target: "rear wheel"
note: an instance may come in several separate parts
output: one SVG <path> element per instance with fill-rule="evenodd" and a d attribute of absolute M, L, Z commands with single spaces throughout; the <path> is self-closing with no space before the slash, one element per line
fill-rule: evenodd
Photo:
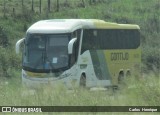
<path fill-rule="evenodd" d="M 122 72 L 120 72 L 118 78 L 118 89 L 122 89 L 125 85 L 124 73 Z"/>
<path fill-rule="evenodd" d="M 120 72 L 118 78 L 118 84 L 123 84 L 124 82 L 124 76 L 123 72 Z"/>
<path fill-rule="evenodd" d="M 127 70 L 126 77 L 131 77 L 131 73 L 132 72 L 128 71 Z"/>
<path fill-rule="evenodd" d="M 86 78 L 85 74 L 82 74 L 80 78 L 80 87 L 86 87 Z"/>

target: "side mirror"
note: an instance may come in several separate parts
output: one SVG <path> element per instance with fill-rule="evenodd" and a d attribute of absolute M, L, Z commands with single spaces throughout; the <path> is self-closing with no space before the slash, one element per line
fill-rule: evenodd
<path fill-rule="evenodd" d="M 68 44 L 68 54 L 72 54 L 73 52 L 73 44 L 76 42 L 77 38 L 74 38 L 70 40 Z"/>
<path fill-rule="evenodd" d="M 24 38 L 23 38 L 19 40 L 18 40 L 15 47 L 16 53 L 17 54 L 19 54 L 20 48 L 21 43 L 24 42 Z"/>

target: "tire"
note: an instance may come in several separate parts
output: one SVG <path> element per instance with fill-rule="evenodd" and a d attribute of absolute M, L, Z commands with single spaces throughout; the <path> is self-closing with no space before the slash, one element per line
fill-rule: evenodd
<path fill-rule="evenodd" d="M 124 74 L 123 73 L 119 73 L 118 80 L 118 84 L 123 84 L 124 82 Z"/>
<path fill-rule="evenodd" d="M 128 71 L 127 70 L 126 77 L 131 77 L 131 73 L 132 72 Z"/>
<path fill-rule="evenodd" d="M 120 74 L 119 72 L 118 81 L 118 89 L 123 89 L 126 85 L 125 81 L 124 74 L 122 71 Z"/>
<path fill-rule="evenodd" d="M 86 87 L 86 77 L 83 73 L 80 78 L 80 87 Z"/>

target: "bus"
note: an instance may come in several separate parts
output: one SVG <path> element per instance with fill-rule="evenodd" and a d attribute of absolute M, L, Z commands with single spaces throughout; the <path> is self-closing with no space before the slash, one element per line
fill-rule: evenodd
<path fill-rule="evenodd" d="M 26 33 L 25 37 L 17 41 L 16 46 L 16 53 L 22 52 L 22 83 L 29 87 L 37 87 L 42 86 L 45 84 L 49 84 L 54 86 L 56 84 L 62 84 L 69 88 L 82 86 L 90 88 L 93 87 L 103 87 L 116 86 L 127 77 L 132 76 L 140 70 L 141 66 L 141 59 L 140 36 L 140 26 L 133 24 L 122 24 L 107 22 L 103 20 L 93 19 L 50 19 L 48 20 L 42 20 L 35 23 L 29 27 Z"/>

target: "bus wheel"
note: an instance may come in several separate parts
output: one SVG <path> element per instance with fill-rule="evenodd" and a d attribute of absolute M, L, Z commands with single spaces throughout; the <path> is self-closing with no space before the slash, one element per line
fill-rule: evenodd
<path fill-rule="evenodd" d="M 82 74 L 80 78 L 80 86 L 82 87 L 86 87 L 86 78 L 85 74 Z"/>
<path fill-rule="evenodd" d="M 124 82 L 124 73 L 122 71 L 119 73 L 118 80 L 118 84 L 123 84 Z"/>
<path fill-rule="evenodd" d="M 122 88 L 126 86 L 124 76 L 124 72 L 123 71 L 119 73 L 118 80 L 118 89 L 124 89 Z"/>
<path fill-rule="evenodd" d="M 128 71 L 127 70 L 126 77 L 131 77 L 131 73 L 132 72 Z"/>

